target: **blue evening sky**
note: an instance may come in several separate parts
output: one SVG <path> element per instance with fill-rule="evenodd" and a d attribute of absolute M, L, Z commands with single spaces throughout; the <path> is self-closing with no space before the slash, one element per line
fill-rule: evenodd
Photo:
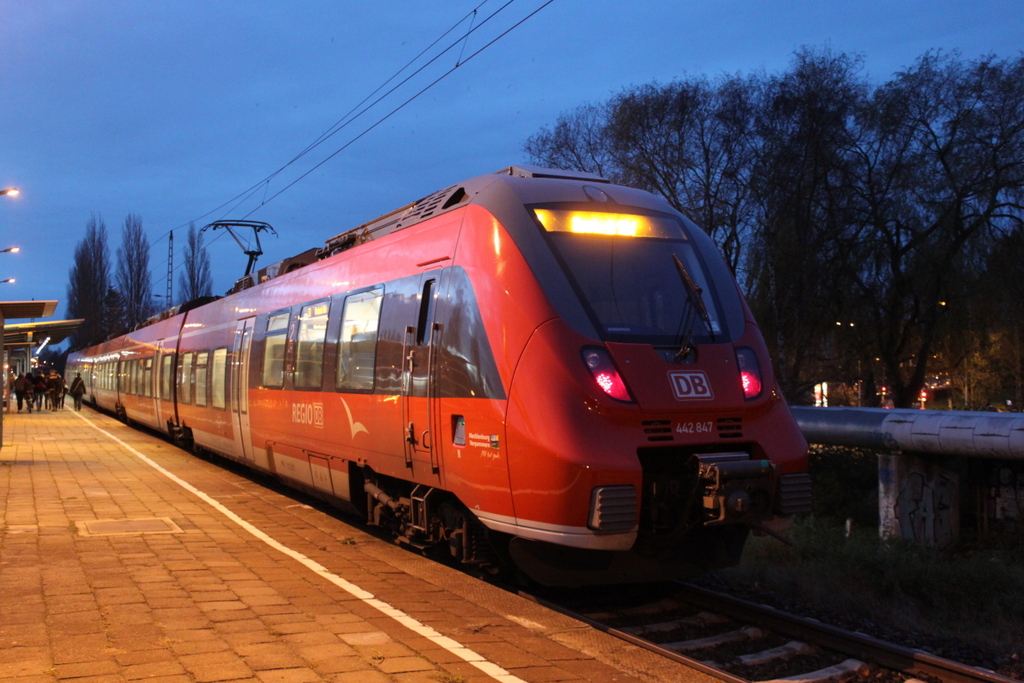
<path fill-rule="evenodd" d="M 313 0 L 0 0 L 0 188 L 19 187 L 19 198 L 0 197 L 0 247 L 21 246 L 19 254 L 0 254 L 0 279 L 15 277 L 15 284 L 0 284 L 0 300 L 58 299 L 62 319 L 74 248 L 92 214 L 104 219 L 113 258 L 126 214 L 139 214 L 150 241 L 154 294 L 165 294 L 169 230 L 174 230 L 178 267 L 188 223 L 242 217 L 272 223 L 280 237 L 264 236 L 260 267 L 321 244 L 327 238 L 465 178 L 524 161 L 523 142 L 559 115 L 584 103 L 602 101 L 625 87 L 690 75 L 785 69 L 794 51 L 804 45 L 863 55 L 866 76 L 880 83 L 930 49 L 959 50 L 967 59 L 989 54 L 1015 58 L 1024 46 L 1024 4 L 1019 0 L 833 0 L 829 2 L 802 0 L 555 0 L 360 138 L 354 139 L 422 89 L 545 4 L 546 0 L 403 0 L 368 2 Z M 481 27 L 368 112 L 274 178 L 244 204 L 221 206 L 279 169 L 478 6 L 473 25 Z M 219 231 L 210 249 L 215 271 L 215 293 L 224 293 L 244 270 L 246 258 L 236 243 Z M 468 18 L 414 65 L 416 69 L 471 28 Z M 281 190 L 348 143 L 342 151 L 278 196 Z"/>

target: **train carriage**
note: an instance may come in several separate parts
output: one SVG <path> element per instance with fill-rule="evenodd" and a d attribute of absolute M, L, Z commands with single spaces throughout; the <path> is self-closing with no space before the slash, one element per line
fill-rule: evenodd
<path fill-rule="evenodd" d="M 707 235 L 655 196 L 584 174 L 513 167 L 460 183 L 327 241 L 325 246 L 242 279 L 228 296 L 169 313 L 126 336 L 72 355 L 71 368 L 91 368 L 90 395 L 96 404 L 163 431 L 185 443 L 238 460 L 333 501 L 392 531 L 398 540 L 422 548 L 441 548 L 458 560 L 490 568 L 513 566 L 542 583 L 557 585 L 662 580 L 736 562 L 750 529 L 769 529 L 810 506 L 805 443 L 778 391 L 763 340 L 728 268 Z M 120 380 L 111 383 L 107 375 L 113 363 Z"/>

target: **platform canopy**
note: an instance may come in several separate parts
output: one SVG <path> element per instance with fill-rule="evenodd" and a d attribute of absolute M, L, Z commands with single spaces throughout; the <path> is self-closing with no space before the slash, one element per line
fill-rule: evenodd
<path fill-rule="evenodd" d="M 50 321 L 10 324 L 4 324 L 3 330 L 4 347 L 9 350 L 20 348 L 29 348 L 37 345 L 49 338 L 48 344 L 58 344 L 72 334 L 85 321 L 82 319 Z"/>
<path fill-rule="evenodd" d="M 0 301 L 0 319 L 4 320 L 37 318 L 48 317 L 54 313 L 58 302 L 55 300 L 48 300 L 46 301 Z"/>

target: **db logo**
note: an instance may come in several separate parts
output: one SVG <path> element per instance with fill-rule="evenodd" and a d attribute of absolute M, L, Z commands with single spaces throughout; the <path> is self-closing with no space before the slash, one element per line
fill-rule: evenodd
<path fill-rule="evenodd" d="M 669 377 L 675 397 L 680 400 L 688 400 L 692 399 L 709 400 L 715 398 L 706 374 L 702 371 L 674 371 L 669 373 Z"/>

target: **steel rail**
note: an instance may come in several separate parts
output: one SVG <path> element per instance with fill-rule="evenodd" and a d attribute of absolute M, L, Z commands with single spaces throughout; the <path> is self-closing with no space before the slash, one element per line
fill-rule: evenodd
<path fill-rule="evenodd" d="M 532 601 L 547 608 L 580 621 L 596 629 L 701 672 L 727 683 L 751 683 L 749 680 L 668 649 L 650 641 L 609 626 L 586 616 L 572 609 L 546 599 L 519 590 L 515 591 L 519 596 Z"/>
<path fill-rule="evenodd" d="M 770 606 L 757 604 L 731 596 L 687 584 L 680 584 L 682 590 L 679 596 L 682 600 L 705 609 L 714 610 L 741 621 L 757 624 L 774 632 L 808 640 L 825 647 L 869 661 L 885 667 L 916 675 L 925 674 L 937 677 L 947 683 L 1021 683 L 1014 679 L 917 650 L 890 643 L 876 638 L 787 613 Z"/>

